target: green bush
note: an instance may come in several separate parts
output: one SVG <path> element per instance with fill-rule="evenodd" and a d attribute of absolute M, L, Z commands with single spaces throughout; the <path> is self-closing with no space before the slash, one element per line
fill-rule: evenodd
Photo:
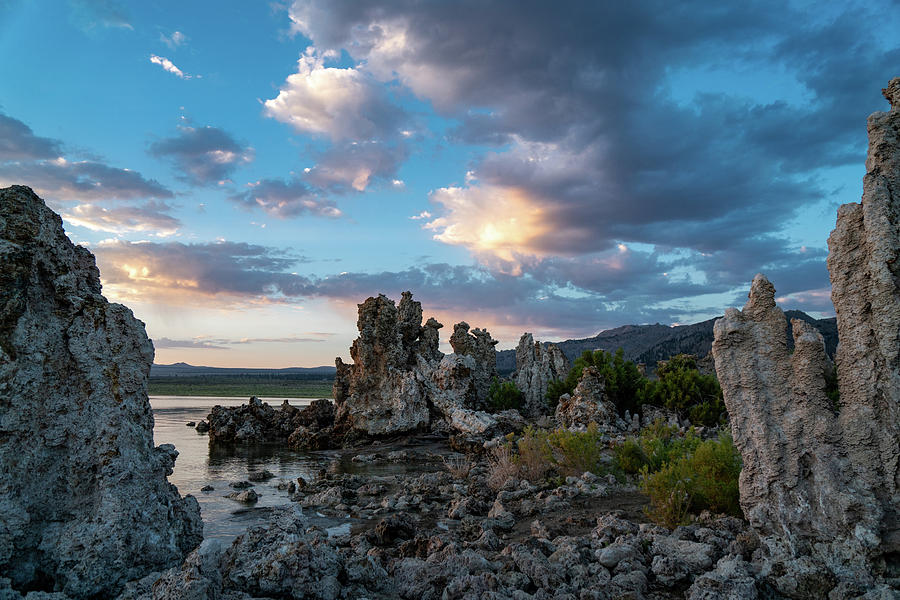
<path fill-rule="evenodd" d="M 510 409 L 520 409 L 524 396 L 513 381 L 500 381 L 496 376 L 489 389 L 487 403 L 490 410 L 499 411 Z"/>
<path fill-rule="evenodd" d="M 614 450 L 614 459 L 615 465 L 625 473 L 630 474 L 635 474 L 641 471 L 643 467 L 650 462 L 644 451 L 639 441 L 634 438 L 628 438 L 621 446 L 617 446 Z"/>
<path fill-rule="evenodd" d="M 605 437 L 593 423 L 586 431 L 578 432 L 561 429 L 550 431 L 527 427 L 520 436 L 509 436 L 507 446 L 513 453 L 512 460 L 517 467 L 519 476 L 534 483 L 544 483 L 551 477 L 579 476 L 588 471 L 598 475 L 609 472 L 602 457 L 607 446 Z"/>
<path fill-rule="evenodd" d="M 678 427 L 667 425 L 659 421 L 643 429 L 639 437 L 627 439 L 625 443 L 614 450 L 616 466 L 626 473 L 635 474 L 646 466 L 650 472 L 655 472 L 661 469 L 664 465 L 693 451 L 701 442 L 692 429 L 680 436 Z"/>
<path fill-rule="evenodd" d="M 603 451 L 606 447 L 605 436 L 599 432 L 595 423 L 591 423 L 586 431 L 582 432 L 571 431 L 566 429 L 559 429 L 549 434 L 548 441 L 551 447 L 558 472 L 564 476 L 574 475 L 579 476 L 586 472 L 597 474 L 602 474 L 605 470 L 603 458 Z"/>
<path fill-rule="evenodd" d="M 665 407 L 685 415 L 695 424 L 713 426 L 721 423 L 726 413 L 721 389 L 714 375 L 702 375 L 697 368 L 695 358 L 691 355 L 679 354 L 666 361 L 659 361 L 657 371 L 657 381 L 646 381 L 637 394 L 638 404 L 651 404 Z"/>
<path fill-rule="evenodd" d="M 637 395 L 646 381 L 634 363 L 624 359 L 624 352 L 620 347 L 614 354 L 602 350 L 586 351 L 577 359 L 565 379 L 551 381 L 548 387 L 547 398 L 551 407 L 555 408 L 560 396 L 566 393 L 573 394 L 585 367 L 592 366 L 597 368 L 604 380 L 607 397 L 614 403 L 619 413 L 623 415 L 626 410 L 634 413 L 638 406 Z"/>
<path fill-rule="evenodd" d="M 696 444 L 688 443 L 681 446 L 683 452 L 680 456 L 670 455 L 670 459 L 655 471 L 649 463 L 642 468 L 642 489 L 650 498 L 649 516 L 656 522 L 668 527 L 674 527 L 687 521 L 690 514 L 708 509 L 714 512 L 742 516 L 739 502 L 738 479 L 741 468 L 741 458 L 729 434 L 721 434 L 718 440 L 711 440 Z"/>

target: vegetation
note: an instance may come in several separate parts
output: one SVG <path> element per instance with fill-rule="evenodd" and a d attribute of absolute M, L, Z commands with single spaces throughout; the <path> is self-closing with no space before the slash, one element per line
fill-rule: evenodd
<path fill-rule="evenodd" d="M 332 398 L 332 380 L 320 376 L 314 379 L 304 376 L 243 374 L 239 375 L 217 375 L 212 375 L 156 377 L 151 377 L 149 383 L 149 394 L 153 396 L 164 395 L 179 396 L 247 397 L 252 396 L 293 398 Z"/>
<path fill-rule="evenodd" d="M 672 357 L 669 361 L 659 361 L 657 372 L 658 379 L 654 381 L 645 380 L 637 396 L 637 404 L 651 404 L 665 407 L 687 416 L 693 424 L 712 426 L 720 423 L 726 414 L 721 389 L 715 376 L 701 374 L 697 368 L 696 359 L 691 355 L 682 354 Z"/>
<path fill-rule="evenodd" d="M 825 374 L 825 392 L 831 406 L 833 412 L 836 414 L 840 411 L 840 397 L 838 381 L 836 369 L 832 364 L 829 369 L 827 367 Z"/>
<path fill-rule="evenodd" d="M 548 387 L 547 399 L 552 408 L 558 404 L 560 396 L 566 393 L 572 394 L 585 367 L 594 366 L 604 378 L 607 397 L 614 403 L 619 413 L 623 415 L 626 410 L 633 413 L 638 408 L 637 395 L 646 380 L 632 361 L 625 360 L 623 351 L 620 347 L 614 354 L 603 350 L 585 351 L 576 361 L 565 379 L 551 381 Z"/>
<path fill-rule="evenodd" d="M 518 436 L 509 436 L 506 444 L 494 452 L 490 460 L 489 484 L 499 489 L 511 476 L 526 479 L 536 484 L 543 484 L 553 477 L 579 476 L 586 472 L 601 474 L 611 471 L 604 455 L 608 447 L 607 439 L 593 424 L 587 431 L 579 432 L 562 429 L 551 431 L 528 427 Z"/>
<path fill-rule="evenodd" d="M 651 503 L 648 514 L 654 521 L 668 527 L 674 527 L 687 522 L 691 513 L 695 514 L 707 509 L 716 512 L 742 517 L 739 501 L 738 480 L 741 468 L 741 458 L 729 434 L 723 433 L 718 440 L 703 441 L 691 452 L 667 462 L 657 472 L 652 472 L 646 465 L 642 471 L 642 490 L 650 496 Z"/>
<path fill-rule="evenodd" d="M 510 409 L 520 409 L 524 396 L 513 381 L 501 381 L 495 376 L 489 390 L 487 402 L 489 408 L 493 411 L 500 411 Z"/>
<path fill-rule="evenodd" d="M 741 468 L 740 456 L 729 434 L 722 434 L 717 440 L 701 441 L 692 430 L 679 436 L 677 428 L 658 423 L 643 430 L 638 438 L 632 438 L 614 450 L 615 465 L 626 473 L 640 473 L 642 489 L 651 499 L 648 515 L 657 523 L 670 527 L 686 523 L 691 515 L 706 509 L 715 512 L 741 516 L 738 491 L 738 478 Z"/>

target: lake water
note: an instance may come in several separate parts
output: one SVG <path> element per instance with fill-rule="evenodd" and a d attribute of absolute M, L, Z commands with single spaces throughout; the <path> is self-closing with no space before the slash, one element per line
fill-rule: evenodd
<path fill-rule="evenodd" d="M 287 492 L 276 489 L 279 480 L 295 480 L 299 475 L 309 480 L 323 468 L 339 468 L 340 458 L 336 453 L 311 453 L 297 452 L 276 446 L 209 448 L 207 435 L 196 432 L 194 428 L 186 426 L 187 422 L 204 420 L 214 405 L 237 406 L 248 402 L 247 398 L 226 398 L 155 396 L 149 398 L 155 420 L 154 435 L 155 445 L 172 443 L 179 452 L 170 482 L 177 486 L 180 494 L 193 494 L 200 503 L 204 526 L 204 538 L 208 540 L 216 538 L 228 540 L 242 533 L 251 526 L 267 521 L 272 507 L 287 504 L 289 500 Z M 249 473 L 267 470 L 277 476 L 269 481 L 254 483 L 254 488 L 261 497 L 253 506 L 246 506 L 224 496 L 236 490 L 228 486 L 231 481 L 247 480 Z M 318 524 L 338 532 L 347 528 L 346 523 L 324 518 Z M 290 404 L 300 407 L 308 405 L 313 399 L 289 399 Z M 277 407 L 285 398 L 262 399 Z M 210 484 L 215 490 L 202 493 L 201 488 Z"/>

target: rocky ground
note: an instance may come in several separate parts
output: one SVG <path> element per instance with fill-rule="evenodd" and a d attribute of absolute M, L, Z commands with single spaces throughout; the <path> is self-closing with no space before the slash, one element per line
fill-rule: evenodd
<path fill-rule="evenodd" d="M 120 599 L 155 598 L 498 598 L 756 598 L 765 584 L 758 581 L 752 560 L 759 542 L 740 519 L 702 515 L 695 524 L 670 531 L 647 522 L 642 509 L 647 500 L 632 483 L 589 473 L 540 487 L 511 477 L 497 489 L 491 488 L 489 460 L 449 452 L 437 453 L 430 447 L 375 446 L 353 455 L 353 462 L 371 465 L 400 461 L 416 461 L 427 471 L 417 475 L 367 476 L 323 472 L 314 480 L 283 481 L 292 491 L 293 505 L 278 512 L 269 527 L 254 528 L 227 548 L 210 544 L 193 553 L 182 567 L 149 576 L 130 586 Z M 346 534 L 334 536 L 308 522 L 311 515 L 346 518 L 351 527 Z"/>

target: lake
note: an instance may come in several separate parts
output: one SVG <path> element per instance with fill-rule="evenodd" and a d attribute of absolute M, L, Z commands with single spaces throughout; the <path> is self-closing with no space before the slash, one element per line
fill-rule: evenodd
<path fill-rule="evenodd" d="M 150 401 L 155 421 L 154 432 L 155 445 L 172 443 L 179 452 L 170 482 L 177 486 L 180 493 L 194 495 L 200 503 L 204 526 L 204 538 L 228 540 L 242 533 L 252 526 L 266 522 L 272 508 L 290 502 L 287 492 L 276 489 L 279 480 L 295 480 L 299 475 L 309 480 L 323 468 L 338 468 L 340 461 L 336 453 L 308 453 L 292 451 L 275 445 L 267 446 L 218 448 L 210 449 L 207 435 L 196 432 L 194 428 L 186 426 L 187 422 L 204 420 L 214 405 L 237 406 L 248 402 L 247 398 L 151 396 Z M 254 488 L 260 496 L 259 501 L 252 506 L 243 505 L 224 496 L 236 490 L 228 486 L 231 481 L 247 480 L 249 473 L 267 470 L 277 476 L 266 482 L 255 482 Z M 336 533 L 347 529 L 347 523 L 311 515 L 318 524 Z M 308 405 L 313 399 L 309 398 L 288 399 L 290 404 L 300 407 Z M 277 408 L 285 398 L 262 399 Z M 201 488 L 210 484 L 215 490 L 202 493 Z"/>

